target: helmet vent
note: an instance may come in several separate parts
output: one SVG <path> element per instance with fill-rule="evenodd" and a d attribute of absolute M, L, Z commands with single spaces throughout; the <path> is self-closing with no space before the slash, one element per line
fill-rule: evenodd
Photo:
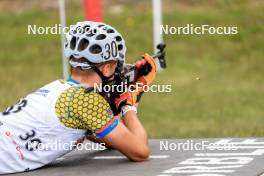
<path fill-rule="evenodd" d="M 118 42 L 122 41 L 122 39 L 119 35 L 118 37 L 117 35 L 116 40 Z"/>
<path fill-rule="evenodd" d="M 70 44 L 70 47 L 73 51 L 75 49 L 76 43 L 76 37 L 72 37 Z"/>
<path fill-rule="evenodd" d="M 91 31 L 90 33 L 86 34 L 87 37 L 92 37 L 94 35 Z"/>
<path fill-rule="evenodd" d="M 94 39 L 97 40 L 102 40 L 106 38 L 106 35 L 102 34 L 100 34 Z"/>
<path fill-rule="evenodd" d="M 119 43 L 118 48 L 119 51 L 123 49 L 123 45 L 121 43 L 120 45 Z"/>
<path fill-rule="evenodd" d="M 81 39 L 81 41 L 79 43 L 78 47 L 78 51 L 82 51 L 88 47 L 89 43 L 90 42 L 86 39 L 85 38 Z"/>
<path fill-rule="evenodd" d="M 114 30 L 113 29 L 109 29 L 105 32 L 110 33 L 114 33 Z"/>
<path fill-rule="evenodd" d="M 88 32 L 90 30 L 90 26 L 88 25 L 84 26 L 83 29 L 84 33 Z"/>
<path fill-rule="evenodd" d="M 120 58 L 124 58 L 124 55 L 120 53 L 119 52 L 119 56 Z"/>
<path fill-rule="evenodd" d="M 98 54 L 102 52 L 102 50 L 101 46 L 100 46 L 96 44 L 95 44 L 91 46 L 89 50 L 92 54 Z"/>

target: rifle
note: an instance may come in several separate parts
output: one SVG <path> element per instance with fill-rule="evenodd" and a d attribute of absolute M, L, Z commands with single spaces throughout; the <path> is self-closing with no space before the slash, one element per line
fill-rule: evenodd
<path fill-rule="evenodd" d="M 125 64 L 123 71 L 122 73 L 121 71 L 121 79 L 125 79 L 128 85 L 131 84 L 135 83 L 138 78 L 142 76 L 146 75 L 150 72 L 151 68 L 149 64 L 143 59 L 142 59 L 133 64 Z M 157 45 L 157 49 L 160 50 L 153 56 L 152 57 L 156 59 L 162 69 L 168 68 L 167 67 L 167 66 L 165 58 L 165 50 L 166 44 L 162 43 Z"/>

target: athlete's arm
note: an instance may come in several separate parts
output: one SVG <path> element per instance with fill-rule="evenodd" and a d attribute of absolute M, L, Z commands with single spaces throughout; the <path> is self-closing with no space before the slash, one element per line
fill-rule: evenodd
<path fill-rule="evenodd" d="M 133 111 L 128 111 L 123 118 L 123 123 L 119 123 L 115 129 L 110 133 L 104 137 L 102 138 L 96 138 L 92 136 L 87 136 L 87 139 L 93 142 L 104 144 L 106 148 L 114 148 L 118 150 L 130 159 L 130 160 L 135 161 L 142 161 L 148 159 L 149 153 L 149 149 L 146 131 L 145 130 L 139 120 L 135 112 Z"/>
<path fill-rule="evenodd" d="M 124 124 L 123 123 L 119 123 L 113 131 L 104 137 L 102 139 L 110 146 L 118 150 L 122 153 L 128 158 L 133 161 L 140 161 L 147 160 L 149 156 L 149 148 L 146 131 L 145 130 L 134 111 L 128 111 L 125 115 L 123 120 Z"/>
<path fill-rule="evenodd" d="M 134 161 L 139 161 L 148 159 L 149 151 L 147 140 L 147 136 L 145 131 L 138 119 L 135 112 L 131 111 L 126 112 L 124 119 L 124 124 L 119 122 L 117 118 L 113 116 L 113 114 L 109 104 L 102 96 L 94 92 L 90 92 L 86 93 L 84 88 L 80 87 L 72 87 L 72 88 L 65 90 L 62 94 L 58 99 L 56 103 L 56 112 L 59 119 L 64 125 L 70 128 L 87 129 L 89 133 L 94 136 L 97 142 L 101 142 L 100 138 L 108 145 L 118 150 L 125 155 L 130 159 Z M 68 107 L 65 103 L 65 99 L 69 99 L 68 94 L 73 98 L 69 100 Z"/>

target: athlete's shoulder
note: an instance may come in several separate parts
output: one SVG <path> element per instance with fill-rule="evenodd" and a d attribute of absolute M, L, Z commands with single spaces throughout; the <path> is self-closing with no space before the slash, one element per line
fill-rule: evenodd
<path fill-rule="evenodd" d="M 78 129 L 85 129 L 91 131 L 95 136 L 100 137 L 104 136 L 114 128 L 117 122 L 115 120 L 110 106 L 106 99 L 101 95 L 91 89 L 85 87 L 79 86 L 73 86 L 66 90 L 61 94 L 57 100 L 55 110 L 56 108 L 56 114 L 59 119 L 66 127 Z"/>

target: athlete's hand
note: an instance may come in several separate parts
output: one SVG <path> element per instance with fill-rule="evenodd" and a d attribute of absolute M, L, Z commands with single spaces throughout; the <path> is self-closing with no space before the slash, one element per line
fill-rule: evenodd
<path fill-rule="evenodd" d="M 146 54 L 144 54 L 143 58 L 146 62 L 146 63 L 150 65 L 151 69 L 149 73 L 148 74 L 137 79 L 137 83 L 138 82 L 144 85 L 149 85 L 155 80 L 157 72 L 157 66 L 154 59 L 150 55 Z"/>
<path fill-rule="evenodd" d="M 116 107 L 120 113 L 121 111 L 122 106 L 126 105 L 130 105 L 133 106 L 137 104 L 137 100 L 138 94 L 136 91 L 131 92 L 129 91 L 125 91 L 127 92 L 123 92 L 119 97 L 115 99 L 115 103 Z"/>

